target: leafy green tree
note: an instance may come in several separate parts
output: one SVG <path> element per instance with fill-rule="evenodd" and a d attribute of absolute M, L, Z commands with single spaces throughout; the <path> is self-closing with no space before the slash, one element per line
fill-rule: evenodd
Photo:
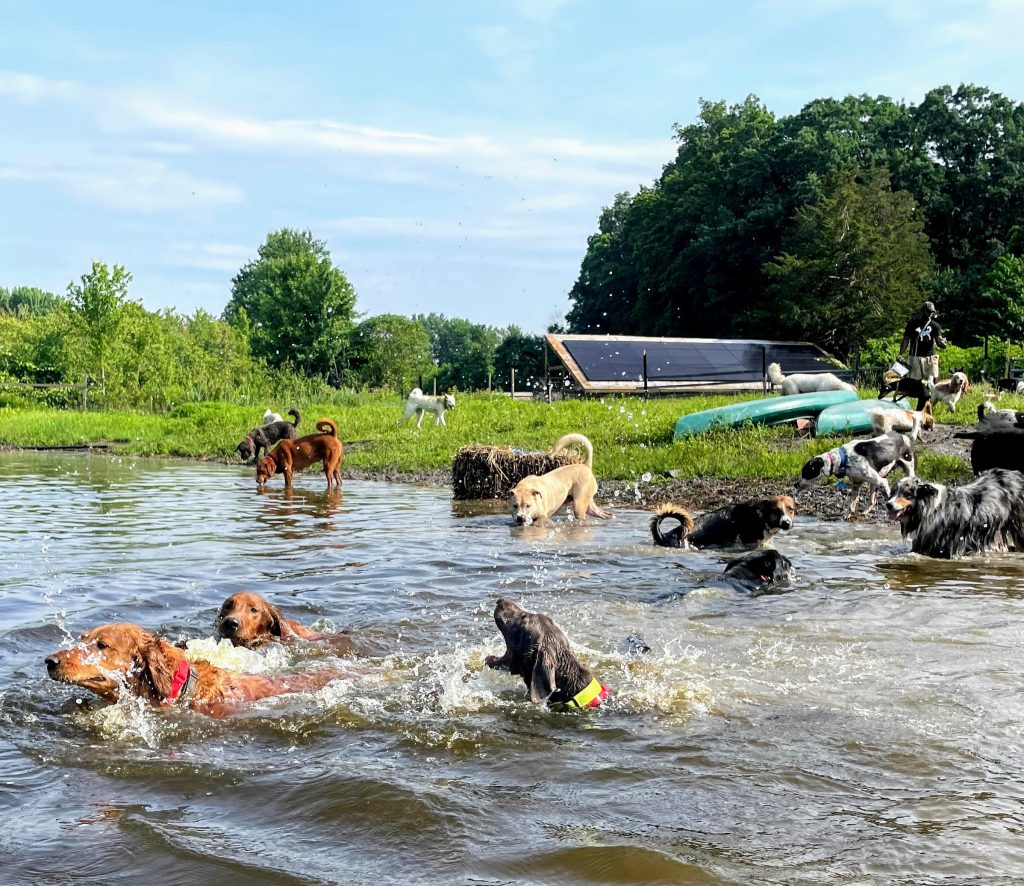
<path fill-rule="evenodd" d="M 351 367 L 361 383 L 373 388 L 387 387 L 399 393 L 406 393 L 418 384 L 420 376 L 426 381 L 432 378 L 435 368 L 432 358 L 428 333 L 421 323 L 401 315 L 385 314 L 369 318 L 357 325 L 351 336 Z"/>
<path fill-rule="evenodd" d="M 258 258 L 246 264 L 232 280 L 232 294 L 224 313 L 225 319 L 237 328 L 248 331 L 253 354 L 275 367 L 292 366 L 309 375 L 317 375 L 330 381 L 340 381 L 344 360 L 344 350 L 353 325 L 356 300 L 355 291 L 342 271 L 334 266 L 324 241 L 316 240 L 310 231 L 297 231 L 286 228 L 270 233 L 258 252 Z"/>
<path fill-rule="evenodd" d="M 82 276 L 79 283 L 70 283 L 68 289 L 68 296 L 74 311 L 80 321 L 86 351 L 88 356 L 87 369 L 91 376 L 100 381 L 101 387 L 105 389 L 108 357 L 123 317 L 123 311 L 128 302 L 128 286 L 133 276 L 122 266 L 114 265 L 111 271 L 104 262 L 93 262 L 90 272 Z"/>
<path fill-rule="evenodd" d="M 417 315 L 412 318 L 425 327 L 430 337 L 432 357 L 436 367 L 436 377 L 439 390 L 478 390 L 486 387 L 489 375 L 494 372 L 494 355 L 502 334 L 493 327 L 458 318 L 449 318 L 442 314 L 432 313 L 428 315 Z"/>
<path fill-rule="evenodd" d="M 998 258 L 989 272 L 986 282 L 975 305 L 977 330 L 983 335 L 1018 341 L 1024 340 L 1024 257 L 1006 253 Z"/>
<path fill-rule="evenodd" d="M 787 238 L 785 250 L 764 268 L 772 284 L 764 317 L 779 335 L 808 338 L 845 357 L 868 338 L 884 336 L 896 322 L 901 322 L 925 299 L 925 287 L 933 268 L 922 216 L 910 194 L 891 190 L 888 175 L 882 166 L 863 171 L 849 169 L 825 181 L 821 198 L 797 212 L 793 233 Z"/>
<path fill-rule="evenodd" d="M 518 326 L 509 325 L 495 355 L 495 377 L 497 387 L 506 387 L 510 382 L 512 369 L 516 369 L 516 386 L 521 389 L 544 384 L 544 340 L 542 336 L 525 334 Z"/>
<path fill-rule="evenodd" d="M 17 286 L 10 289 L 0 288 L 0 312 L 10 314 L 39 316 L 47 314 L 66 304 L 66 300 L 57 295 L 35 287 Z"/>

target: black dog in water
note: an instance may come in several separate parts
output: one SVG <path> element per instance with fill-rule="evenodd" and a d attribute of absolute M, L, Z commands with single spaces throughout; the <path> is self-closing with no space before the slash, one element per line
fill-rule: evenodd
<path fill-rule="evenodd" d="M 294 422 L 284 420 L 272 422 L 252 429 L 244 440 L 237 445 L 236 450 L 243 462 L 259 460 L 261 449 L 264 456 L 271 449 L 274 444 L 284 439 L 296 439 L 300 415 L 296 409 L 292 408 L 288 410 L 287 414 L 293 416 Z"/>
<path fill-rule="evenodd" d="M 793 572 L 793 562 L 777 551 L 769 548 L 753 552 L 734 559 L 727 564 L 722 574 L 711 576 L 702 576 L 693 581 L 691 587 L 705 587 L 724 586 L 747 594 L 753 597 L 776 593 L 785 593 Z M 676 599 L 688 593 L 688 591 L 674 591 L 658 596 L 657 601 Z"/>
<path fill-rule="evenodd" d="M 548 616 L 527 611 L 506 598 L 499 598 L 494 611 L 494 619 L 505 640 L 506 652 L 502 657 L 488 656 L 485 663 L 489 668 L 505 670 L 522 677 L 529 691 L 530 700 L 535 703 L 546 701 L 553 710 L 573 710 L 599 706 L 609 692 L 574 655 L 565 634 Z"/>
<path fill-rule="evenodd" d="M 788 496 L 777 496 L 770 499 L 749 501 L 721 507 L 694 520 L 686 508 L 672 502 L 660 506 L 649 523 L 654 544 L 667 547 L 727 547 L 738 543 L 748 547 L 762 544 L 777 533 L 791 528 L 796 514 L 795 502 Z M 668 520 L 675 520 L 679 524 L 666 532 L 662 532 L 662 522 Z"/>

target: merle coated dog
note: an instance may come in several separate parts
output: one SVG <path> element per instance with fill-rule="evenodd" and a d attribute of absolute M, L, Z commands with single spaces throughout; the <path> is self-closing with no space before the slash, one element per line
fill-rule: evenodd
<path fill-rule="evenodd" d="M 687 509 L 677 504 L 667 503 L 660 506 L 649 524 L 654 544 L 669 547 L 727 547 L 737 544 L 749 547 L 757 546 L 769 541 L 777 532 L 791 529 L 796 515 L 795 501 L 789 496 L 777 496 L 770 499 L 749 501 L 725 506 L 705 514 L 695 521 Z M 667 520 L 677 520 L 679 525 L 663 532 L 662 523 Z"/>
<path fill-rule="evenodd" d="M 946 486 L 916 478 L 902 478 L 887 503 L 889 519 L 900 523 L 902 537 L 911 539 L 913 552 L 936 558 L 951 559 L 992 550 L 1005 551 L 1011 545 L 1018 551 L 1024 550 L 1024 474 L 1013 470 L 993 469 L 980 474 L 971 482 L 962 486 Z"/>
<path fill-rule="evenodd" d="M 795 487 L 797 493 L 818 483 L 828 476 L 849 479 L 856 492 L 850 506 L 850 516 L 855 514 L 863 484 L 868 483 L 871 487 L 871 501 L 863 513 L 869 513 L 876 503 L 879 492 L 884 492 L 885 498 L 889 497 L 890 489 L 886 476 L 897 466 L 901 467 L 907 476 L 915 476 L 915 458 L 911 441 L 906 435 L 893 431 L 862 441 L 852 441 L 813 458 L 804 464 Z"/>
<path fill-rule="evenodd" d="M 254 463 L 259 460 L 261 451 L 265 456 L 276 442 L 286 439 L 296 439 L 300 415 L 297 409 L 293 408 L 288 410 L 287 414 L 293 416 L 293 423 L 285 420 L 271 422 L 252 429 L 244 440 L 239 443 L 236 450 L 243 462 L 248 462 L 251 458 Z"/>
<path fill-rule="evenodd" d="M 609 690 L 597 681 L 590 670 L 579 661 L 572 651 L 566 635 L 549 616 L 527 611 L 506 598 L 499 598 L 494 611 L 494 620 L 505 641 L 506 651 L 502 657 L 488 656 L 485 663 L 489 668 L 509 671 L 513 675 L 521 676 L 528 689 L 530 700 L 535 703 L 545 702 L 555 710 L 572 710 L 598 706 L 607 698 Z"/>

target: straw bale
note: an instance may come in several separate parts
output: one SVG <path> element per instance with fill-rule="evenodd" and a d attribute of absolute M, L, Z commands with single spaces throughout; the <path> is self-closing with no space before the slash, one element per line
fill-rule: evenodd
<path fill-rule="evenodd" d="M 459 500 L 474 499 L 504 499 L 521 479 L 530 475 L 540 475 L 560 466 L 582 462 L 581 458 L 574 452 L 564 451 L 556 455 L 548 451 L 525 451 L 505 446 L 492 446 L 472 445 L 461 448 L 456 454 L 452 470 L 454 498 Z"/>

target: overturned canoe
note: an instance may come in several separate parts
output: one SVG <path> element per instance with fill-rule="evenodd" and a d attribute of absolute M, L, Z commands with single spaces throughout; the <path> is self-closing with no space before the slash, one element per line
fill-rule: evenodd
<path fill-rule="evenodd" d="M 677 440 L 715 428 L 740 426 L 747 422 L 764 425 L 777 424 L 815 416 L 828 407 L 857 400 L 857 393 L 842 390 L 809 393 L 752 400 L 693 413 L 680 417 L 676 423 L 673 440 Z"/>
<path fill-rule="evenodd" d="M 821 411 L 815 422 L 815 435 L 856 434 L 872 431 L 871 411 L 877 409 L 906 408 L 890 400 L 866 399 L 831 406 Z"/>

